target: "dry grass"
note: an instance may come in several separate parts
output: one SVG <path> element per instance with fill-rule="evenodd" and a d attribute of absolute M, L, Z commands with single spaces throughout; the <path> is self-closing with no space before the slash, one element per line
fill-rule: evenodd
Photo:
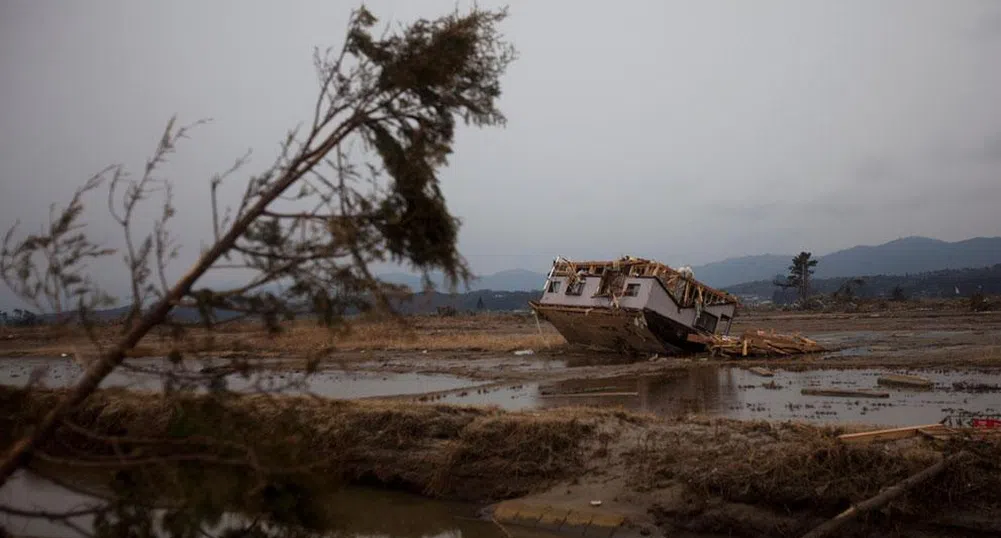
<path fill-rule="evenodd" d="M 387 322 L 377 323 L 364 323 L 351 328 L 346 334 L 333 334 L 320 328 L 310 327 L 294 327 L 274 340 L 274 345 L 286 349 L 304 349 L 331 348 L 353 350 L 430 350 L 511 351 L 524 348 L 539 349 L 563 344 L 564 340 L 556 331 L 548 330 L 543 333 L 499 332 L 487 328 L 421 327 L 403 327 Z"/>
<path fill-rule="evenodd" d="M 489 351 L 506 352 L 521 349 L 546 349 L 565 345 L 565 339 L 548 324 L 541 324 L 542 333 L 532 317 L 490 314 L 486 315 L 450 317 L 417 316 L 405 318 L 401 321 L 385 320 L 357 320 L 333 331 L 310 321 L 296 321 L 283 324 L 281 333 L 269 334 L 257 323 L 225 324 L 210 332 L 201 328 L 189 329 L 179 347 L 182 352 L 266 356 L 305 355 L 347 350 L 436 351 Z M 0 356 L 54 356 L 93 348 L 92 343 L 81 329 L 69 327 L 40 327 L 11 331 L 12 338 L 0 341 Z M 165 330 L 148 336 L 130 353 L 129 357 L 164 356 L 176 345 Z M 98 341 L 108 345 L 119 333 L 119 327 L 101 327 L 97 329 Z"/>
<path fill-rule="evenodd" d="M 715 513 L 706 500 L 718 499 L 735 506 L 754 507 L 756 530 L 770 536 L 800 535 L 817 522 L 808 521 L 830 517 L 939 461 L 945 455 L 962 449 L 980 456 L 956 465 L 945 476 L 895 503 L 894 510 L 911 518 L 933 514 L 946 507 L 1001 506 L 1001 493 L 995 486 L 1001 479 L 1001 443 L 956 440 L 954 446 L 941 446 L 915 441 L 847 446 L 836 439 L 846 428 L 822 427 L 791 423 L 745 422 L 722 419 L 682 422 L 650 432 L 625 455 L 633 487 L 641 491 L 667 489 L 682 483 L 694 500 L 664 516 L 692 530 L 723 532 L 747 531 L 748 520 L 727 521 L 733 514 Z"/>
<path fill-rule="evenodd" d="M 102 436 L 125 436 L 117 451 L 146 460 L 181 458 L 194 454 L 208 454 L 205 463 L 245 460 L 248 447 L 262 467 L 289 470 L 311 464 L 308 475 L 325 475 L 329 480 L 372 481 L 406 488 L 434 496 L 478 500 L 504 498 L 528 492 L 579 472 L 583 465 L 585 450 L 598 422 L 612 415 L 570 409 L 546 414 L 506 413 L 492 409 L 379 401 L 343 401 L 257 395 L 239 396 L 223 400 L 192 396 L 172 398 L 114 390 L 98 392 L 70 417 L 70 421 Z M 0 426 L 6 434 L 22 432 L 53 404 L 61 391 L 36 391 L 30 394 L 0 387 Z M 119 460 L 109 444 L 65 427 L 45 449 L 50 456 L 103 462 L 113 467 Z"/>
<path fill-rule="evenodd" d="M 285 469 L 290 479 L 373 482 L 442 497 L 481 501 L 506 498 L 585 478 L 600 481 L 609 470 L 621 469 L 629 488 L 658 500 L 655 510 L 662 521 L 694 530 L 766 536 L 795 536 L 824 519 L 939 460 L 945 454 L 963 450 L 975 455 L 892 506 L 910 522 L 952 507 L 1001 508 L 1001 443 L 955 440 L 953 445 L 940 446 L 913 440 L 871 445 L 842 445 L 835 437 L 845 429 L 790 423 L 749 422 L 703 418 L 665 420 L 618 411 L 572 408 L 513 413 L 495 409 L 385 401 L 342 401 L 248 395 L 218 400 L 207 397 L 168 398 L 113 390 L 99 392 L 72 415 L 72 421 L 102 435 L 123 437 L 119 450 L 129 458 L 165 459 L 198 452 L 247 464 L 243 447 L 250 447 L 262 466 Z M 0 433 L 19 434 L 50 407 L 61 391 L 23 392 L 0 388 Z M 64 428 L 45 449 L 51 455 L 115 464 L 110 445 Z M 669 503 L 659 492 L 684 492 Z M 310 465 L 296 476 L 286 469 Z"/>

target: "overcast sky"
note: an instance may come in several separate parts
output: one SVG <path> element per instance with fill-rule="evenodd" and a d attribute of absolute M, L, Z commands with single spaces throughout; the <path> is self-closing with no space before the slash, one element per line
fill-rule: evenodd
<path fill-rule="evenodd" d="M 441 176 L 451 210 L 463 220 L 460 248 L 480 274 L 517 267 L 545 271 L 554 256 L 605 258 L 631 253 L 680 266 L 757 253 L 825 252 L 918 234 L 950 240 L 1001 233 L 1001 1 L 801 1 L 512 1 L 503 30 L 521 55 L 503 79 L 507 128 L 460 131 L 451 165 Z M 312 48 L 340 44 L 351 3 L 335 1 L 0 1 L 0 224 L 5 228 L 16 219 L 37 224 L 51 201 L 63 201 L 88 174 L 114 162 L 138 171 L 171 114 L 186 122 L 210 116 L 214 121 L 186 140 L 166 171 L 174 181 L 183 217 L 176 226 L 191 258 L 208 232 L 207 179 L 251 147 L 256 152 L 248 172 L 263 168 L 287 129 L 308 118 L 316 87 L 311 60 Z M 367 1 L 375 15 L 400 23 L 445 13 L 457 4 L 454 0 Z M 115 242 L 102 215 L 103 199 L 95 199 L 94 233 Z"/>

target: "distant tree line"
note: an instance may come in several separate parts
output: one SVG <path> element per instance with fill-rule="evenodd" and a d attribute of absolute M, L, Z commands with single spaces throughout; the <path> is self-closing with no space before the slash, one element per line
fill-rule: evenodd
<path fill-rule="evenodd" d="M 392 301 L 396 310 L 404 314 L 425 314 L 447 312 L 506 312 L 529 309 L 529 301 L 539 299 L 539 292 L 478 290 L 464 293 L 423 292 L 404 298 L 397 298 Z M 62 318 L 51 315 L 38 315 L 27 310 L 14 309 L 11 313 L 0 311 L 0 325 L 12 327 L 23 327 L 58 322 Z M 91 312 L 92 323 L 111 323 L 122 322 L 131 307 L 125 306 L 116 308 Z M 176 308 L 170 315 L 175 323 L 202 323 L 202 313 L 193 308 Z M 237 317 L 240 313 L 217 308 L 211 315 L 215 321 L 224 321 Z M 345 315 L 359 314 L 361 310 L 357 308 L 347 308 Z M 307 307 L 302 306 L 302 317 L 311 317 Z"/>
<path fill-rule="evenodd" d="M 958 297 L 969 298 L 976 294 L 1001 295 L 1001 263 L 990 267 L 946 270 L 922 273 L 895 275 L 879 275 L 859 277 L 845 277 L 818 279 L 808 279 L 809 294 L 835 296 L 846 299 L 859 298 L 865 299 L 880 298 L 897 301 L 920 298 L 943 298 Z M 755 296 L 765 299 L 769 299 L 778 304 L 792 304 L 801 300 L 801 288 L 797 285 L 790 285 L 787 276 L 779 276 L 769 281 L 763 280 L 727 287 L 726 291 L 741 296 Z"/>
<path fill-rule="evenodd" d="M 15 327 L 25 327 L 34 326 L 40 324 L 42 320 L 38 315 L 31 311 L 22 309 L 14 309 L 10 312 L 0 310 L 0 325 Z"/>

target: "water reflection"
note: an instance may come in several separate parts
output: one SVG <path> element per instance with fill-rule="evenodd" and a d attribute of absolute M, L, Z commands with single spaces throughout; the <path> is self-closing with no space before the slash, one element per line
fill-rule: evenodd
<path fill-rule="evenodd" d="M 193 361 L 183 369 L 176 369 L 165 359 L 146 358 L 130 360 L 110 374 L 102 384 L 102 388 L 121 387 L 136 390 L 160 391 L 168 385 L 179 386 L 190 384 L 206 389 L 211 388 L 242 392 L 279 392 L 291 394 L 306 393 L 335 398 L 361 398 L 442 391 L 475 386 L 477 381 L 449 375 L 405 373 L 381 373 L 357 371 L 323 370 L 311 374 L 289 370 L 275 370 L 264 367 L 252 369 L 248 375 L 226 371 L 230 363 L 223 359 L 201 359 Z M 43 385 L 51 388 L 68 386 L 76 381 L 82 373 L 81 367 L 69 358 L 22 358 L 15 360 L 0 361 L 0 385 L 25 386 L 32 377 L 32 372 L 45 370 L 40 380 Z"/>
<path fill-rule="evenodd" d="M 422 538 L 507 538 L 507 534 L 491 522 L 479 518 L 475 505 L 431 500 L 406 493 L 358 487 L 348 487 L 309 492 L 308 501 L 299 496 L 299 502 L 308 504 L 312 514 L 308 529 L 300 526 L 267 524 L 268 536 L 312 536 Z M 90 491 L 73 491 L 34 474 L 22 473 L 15 476 L 0 492 L 0 501 L 3 505 L 22 510 L 42 509 L 61 512 L 102 503 L 101 498 L 93 494 L 106 489 L 90 483 Z M 45 519 L 0 515 L 0 523 L 13 535 L 46 538 L 74 538 L 81 535 L 79 529 L 90 532 L 94 526 L 94 516 L 71 517 L 67 522 L 49 521 Z M 239 514 L 227 513 L 217 520 L 208 517 L 203 528 L 209 536 L 224 536 L 228 530 L 245 528 L 254 518 Z M 170 536 L 158 525 L 156 536 Z M 165 512 L 157 509 L 154 515 L 158 522 Z M 72 487 L 78 487 L 80 480 L 76 476 Z"/>
<path fill-rule="evenodd" d="M 676 416 L 692 413 L 706 413 L 731 407 L 740 401 L 740 392 L 737 385 L 737 377 L 732 369 L 708 365 L 692 368 L 680 373 L 665 375 L 631 376 L 569 380 L 539 387 L 539 396 L 536 401 L 539 407 L 548 408 L 572 405 L 612 406 L 640 412 L 647 412 L 670 416 Z"/>
<path fill-rule="evenodd" d="M 877 425 L 907 425 L 937 423 L 947 416 L 968 413 L 995 414 L 1001 412 L 1001 402 L 996 395 L 1001 389 L 1001 376 L 997 372 L 953 371 L 918 371 L 875 369 L 787 371 L 776 370 L 773 378 L 762 377 L 742 368 L 709 364 L 658 375 L 612 377 L 568 380 L 550 384 L 519 384 L 445 397 L 444 402 L 499 406 L 508 409 L 550 408 L 568 406 L 612 407 L 670 417 L 699 414 L 741 419 L 800 420 L 822 424 L 847 422 Z M 829 387 L 849 389 L 876 389 L 889 392 L 889 398 L 876 400 L 864 398 L 822 397 L 801 394 L 803 388 Z M 879 386 L 876 379 L 889 373 L 917 374 L 929 379 L 935 384 L 931 391 Z"/>

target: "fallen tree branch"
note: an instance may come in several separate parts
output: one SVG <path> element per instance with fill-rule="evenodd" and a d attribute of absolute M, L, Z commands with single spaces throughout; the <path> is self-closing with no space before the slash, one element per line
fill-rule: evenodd
<path fill-rule="evenodd" d="M 915 487 L 937 476 L 958 460 L 967 456 L 967 452 L 959 452 L 945 458 L 920 472 L 909 477 L 900 482 L 885 489 L 877 495 L 852 506 L 838 515 L 808 532 L 801 538 L 822 538 L 830 536 L 843 526 L 861 515 L 883 507 Z"/>

